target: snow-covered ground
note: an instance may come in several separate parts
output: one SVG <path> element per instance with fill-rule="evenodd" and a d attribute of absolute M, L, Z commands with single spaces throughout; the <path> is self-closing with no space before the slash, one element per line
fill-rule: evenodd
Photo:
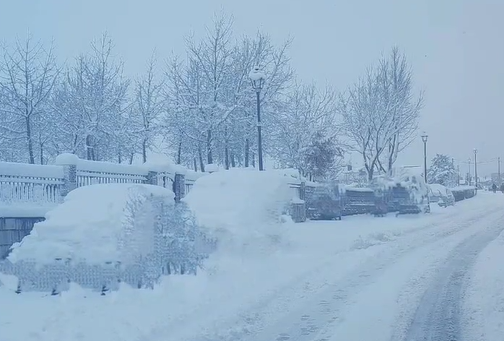
<path fill-rule="evenodd" d="M 441 331 L 424 340 L 435 340 L 435 336 L 470 316 L 476 340 L 501 340 L 491 333 L 502 329 L 503 296 L 498 290 L 504 281 L 504 272 L 498 264 L 504 254 L 503 236 L 484 248 L 504 227 L 504 196 L 484 193 L 446 209 L 434 207 L 433 213 L 426 215 L 377 218 L 366 216 L 347 217 L 342 221 L 295 224 L 283 221 L 280 201 L 289 199 L 289 192 L 273 197 L 274 191 L 263 194 L 278 204 L 273 212 L 255 205 L 246 219 L 223 210 L 232 203 L 233 210 L 242 210 L 253 203 L 252 197 L 244 197 L 234 192 L 233 177 L 220 178 L 218 173 L 208 176 L 199 189 L 196 185 L 187 201 L 195 207 L 199 205 L 199 219 L 208 222 L 208 229 L 226 241 L 196 276 L 169 276 L 155 290 L 139 290 L 126 287 L 103 296 L 75 287 L 59 296 L 28 292 L 15 295 L 15 280 L 0 274 L 0 324 L 0 341 L 52 341 L 61 340 L 154 341 L 177 340 L 181 341 L 290 340 L 412 340 L 425 333 L 430 314 L 438 318 L 444 316 L 439 308 L 458 301 L 441 299 L 463 297 L 464 281 L 449 281 L 460 272 L 472 274 L 466 304 L 470 306 L 469 315 L 455 314 L 455 319 L 438 326 Z M 272 187 L 259 185 L 265 181 L 280 183 L 284 180 L 262 179 L 250 180 L 247 186 L 260 192 Z M 214 193 L 218 187 L 220 194 L 214 202 L 203 199 L 205 188 Z M 252 224 L 259 222 L 271 225 L 272 231 Z M 228 225 L 223 227 L 218 218 L 217 209 Z M 439 296 L 435 288 L 440 288 L 445 297 Z M 211 206 L 214 216 L 204 211 Z M 265 212 L 271 219 L 265 221 Z"/>
<path fill-rule="evenodd" d="M 469 339 L 473 341 L 502 340 L 504 336 L 504 235 L 502 232 L 497 239 L 491 242 L 479 255 L 472 270 L 468 274 L 469 280 L 464 290 L 465 301 L 463 303 L 463 309 L 466 313 L 463 320 L 464 330 Z"/>

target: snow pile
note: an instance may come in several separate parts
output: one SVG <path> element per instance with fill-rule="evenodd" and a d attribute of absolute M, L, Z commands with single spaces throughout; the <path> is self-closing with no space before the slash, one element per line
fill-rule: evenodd
<path fill-rule="evenodd" d="M 262 243 L 264 239 L 277 240 L 282 232 L 282 224 L 288 211 L 290 202 L 296 198 L 296 189 L 290 187 L 291 179 L 276 172 L 265 171 L 261 172 L 244 169 L 234 169 L 226 171 L 216 172 L 200 178 L 195 183 L 189 194 L 183 199 L 194 213 L 199 224 L 208 228 L 212 234 L 218 238 L 221 246 L 229 241 L 227 247 L 237 247 L 239 251 L 243 251 L 243 247 L 257 242 Z"/>
<path fill-rule="evenodd" d="M 474 186 L 464 185 L 461 185 L 451 188 L 452 191 L 463 191 L 470 190 L 474 190 L 477 188 Z"/>
<path fill-rule="evenodd" d="M 396 180 L 400 185 L 408 190 L 417 204 L 421 204 L 424 203 L 424 199 L 427 198 L 429 192 L 429 188 L 425 181 L 419 168 L 401 168 Z"/>
<path fill-rule="evenodd" d="M 504 233 L 501 233 L 499 237 L 490 243 L 480 254 L 468 277 L 469 283 L 465 291 L 465 295 L 466 299 L 462 308 L 464 313 L 462 324 L 468 336 L 468 340 L 501 340 L 504 333 L 504 293 L 502 289 L 504 286 L 504 267 L 501 265 L 504 258 Z"/>
<path fill-rule="evenodd" d="M 133 261 L 134 257 L 151 252 L 154 245 L 154 200 L 162 200 L 169 205 L 174 203 L 174 194 L 170 190 L 157 186 L 138 184 L 100 184 L 81 187 L 69 193 L 64 202 L 46 214 L 46 220 L 35 225 L 30 235 L 26 236 L 21 242 L 13 245 L 9 260 L 15 262 L 22 260 L 35 260 L 39 264 L 52 263 L 57 258 L 78 260 L 84 260 L 88 263 L 102 264 L 108 261 L 119 261 L 126 263 Z"/>
<path fill-rule="evenodd" d="M 434 195 L 441 195 L 445 196 L 447 188 L 445 186 L 438 184 L 429 184 L 429 186 Z"/>

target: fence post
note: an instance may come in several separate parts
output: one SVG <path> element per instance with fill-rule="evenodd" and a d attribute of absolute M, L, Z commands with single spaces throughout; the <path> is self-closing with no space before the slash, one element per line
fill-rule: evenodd
<path fill-rule="evenodd" d="M 149 170 L 147 176 L 147 184 L 156 185 L 158 185 L 158 172 Z"/>
<path fill-rule="evenodd" d="M 303 180 L 300 184 L 299 191 L 299 197 L 301 200 L 305 200 L 306 194 L 306 184 Z"/>
<path fill-rule="evenodd" d="M 181 199 L 185 196 L 185 175 L 176 172 L 174 178 L 174 185 L 175 203 L 179 203 Z"/>
<path fill-rule="evenodd" d="M 61 186 L 60 193 L 63 198 L 71 191 L 77 188 L 77 164 L 79 160 L 78 156 L 68 153 L 57 155 L 56 160 L 56 164 L 63 167 L 63 185 Z"/>

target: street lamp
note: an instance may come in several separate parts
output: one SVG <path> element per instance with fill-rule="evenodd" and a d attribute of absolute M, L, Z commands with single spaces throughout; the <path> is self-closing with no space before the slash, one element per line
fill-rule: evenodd
<path fill-rule="evenodd" d="M 251 81 L 252 86 L 256 93 L 257 109 L 257 121 L 258 143 L 258 152 L 259 170 L 262 171 L 264 170 L 263 164 L 262 141 L 261 121 L 260 110 L 260 93 L 264 85 L 265 80 L 265 76 L 259 66 L 255 66 L 253 70 L 249 73 L 249 77 Z"/>
<path fill-rule="evenodd" d="M 424 132 L 421 137 L 424 145 L 424 178 L 426 185 L 427 183 L 427 145 L 428 135 Z"/>
<path fill-rule="evenodd" d="M 477 166 L 477 150 L 476 148 L 472 151 L 474 151 L 474 163 L 475 179 L 475 185 L 477 191 L 478 183 Z"/>

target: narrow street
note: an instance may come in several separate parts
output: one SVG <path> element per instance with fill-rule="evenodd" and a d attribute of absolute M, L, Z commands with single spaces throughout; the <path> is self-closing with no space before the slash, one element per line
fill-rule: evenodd
<path fill-rule="evenodd" d="M 410 229 L 394 240 L 337 254 L 287 287 L 259 302 L 238 318 L 229 322 L 220 321 L 213 334 L 205 328 L 205 334 L 188 340 L 222 341 L 241 340 L 311 341 L 352 340 L 415 341 L 464 340 L 464 329 L 460 321 L 464 313 L 461 309 L 468 274 L 479 254 L 491 242 L 497 238 L 504 228 L 504 214 L 500 200 L 494 203 L 487 197 L 475 200 L 473 209 L 463 211 L 459 210 L 432 223 Z M 485 200 L 485 205 L 478 201 Z"/>

